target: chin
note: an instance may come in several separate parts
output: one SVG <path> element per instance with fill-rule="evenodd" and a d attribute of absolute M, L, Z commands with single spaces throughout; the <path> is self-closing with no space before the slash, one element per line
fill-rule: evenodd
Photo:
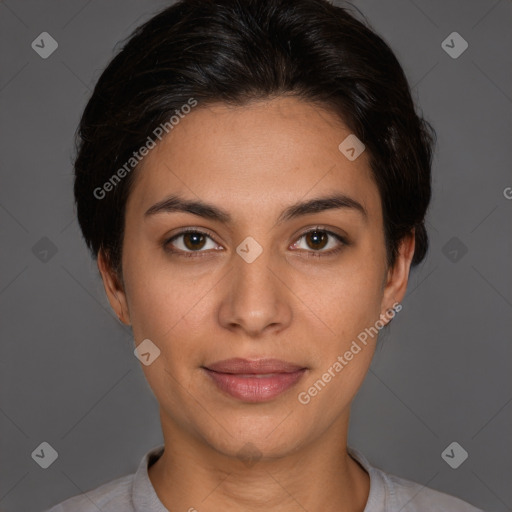
<path fill-rule="evenodd" d="M 278 413 L 270 414 L 241 414 L 237 417 L 235 412 L 228 415 L 222 415 L 223 420 L 220 425 L 214 421 L 209 421 L 196 430 L 205 444 L 221 454 L 231 458 L 236 458 L 249 463 L 255 460 L 280 458 L 294 452 L 306 443 L 311 434 L 308 429 L 307 421 L 300 421 L 293 411 L 290 415 L 291 408 L 280 407 Z"/>

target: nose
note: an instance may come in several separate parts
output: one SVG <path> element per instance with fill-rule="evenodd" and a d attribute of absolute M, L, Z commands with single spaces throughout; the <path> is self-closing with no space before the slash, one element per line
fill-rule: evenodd
<path fill-rule="evenodd" d="M 273 261 L 271 250 L 263 249 L 262 253 L 252 262 L 248 262 L 236 253 L 233 254 L 233 268 L 227 277 L 229 284 L 225 288 L 218 312 L 218 318 L 221 325 L 225 328 L 232 331 L 239 331 L 247 337 L 258 338 L 269 332 L 277 333 L 285 329 L 290 325 L 292 317 L 291 298 L 291 293 L 285 284 L 283 272 L 278 270 L 279 262 Z"/>

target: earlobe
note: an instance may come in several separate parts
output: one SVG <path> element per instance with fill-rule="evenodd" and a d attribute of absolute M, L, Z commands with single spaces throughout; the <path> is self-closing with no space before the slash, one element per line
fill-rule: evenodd
<path fill-rule="evenodd" d="M 381 318 L 384 317 L 388 318 L 387 312 L 393 309 L 397 312 L 397 303 L 399 306 L 406 293 L 411 263 L 414 254 L 415 246 L 415 234 L 413 229 L 410 234 L 402 239 L 394 266 L 388 270 L 386 284 L 384 288 L 384 292 L 381 307 Z"/>
<path fill-rule="evenodd" d="M 131 325 L 129 315 L 125 292 L 121 283 L 117 275 L 109 263 L 108 259 L 103 250 L 98 251 L 97 263 L 98 267 L 109 303 L 121 322 L 126 325 Z"/>

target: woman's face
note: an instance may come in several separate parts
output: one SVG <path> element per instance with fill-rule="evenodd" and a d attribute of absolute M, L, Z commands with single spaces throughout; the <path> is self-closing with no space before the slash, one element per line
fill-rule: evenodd
<path fill-rule="evenodd" d="M 367 152 L 350 161 L 338 147 L 350 133 L 334 115 L 295 98 L 278 98 L 241 107 L 218 105 L 194 108 L 143 160 L 127 203 L 122 265 L 125 289 L 117 288 L 101 257 L 99 263 L 111 304 L 123 321 L 132 325 L 136 346 L 148 338 L 161 353 L 142 369 L 160 405 L 163 430 L 205 443 L 220 453 L 235 455 L 250 445 L 263 456 L 280 456 L 310 444 L 335 429 L 346 429 L 350 404 L 370 364 L 377 336 L 365 335 L 387 311 L 404 297 L 414 241 L 406 240 L 394 269 L 387 269 L 383 223 L 379 193 L 370 172 Z M 296 205 L 338 195 L 338 201 L 300 208 Z M 178 201 L 204 204 L 206 208 L 183 211 Z M 261 359 L 281 360 L 264 364 Z"/>

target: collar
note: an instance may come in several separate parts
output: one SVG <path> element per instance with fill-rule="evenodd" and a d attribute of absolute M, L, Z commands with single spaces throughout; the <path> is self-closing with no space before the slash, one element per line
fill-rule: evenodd
<path fill-rule="evenodd" d="M 136 512 L 169 512 L 160 501 L 152 484 L 149 478 L 148 471 L 148 467 L 158 460 L 163 453 L 164 449 L 164 443 L 153 448 L 144 455 L 140 462 L 134 477 L 132 489 L 132 499 Z M 369 512 L 380 509 L 377 507 L 382 507 L 382 496 L 385 495 L 385 480 L 381 471 L 371 465 L 361 452 L 353 448 L 348 447 L 347 451 L 352 458 L 362 466 L 369 475 L 370 479 L 370 489 L 367 503 L 363 512 Z"/>

